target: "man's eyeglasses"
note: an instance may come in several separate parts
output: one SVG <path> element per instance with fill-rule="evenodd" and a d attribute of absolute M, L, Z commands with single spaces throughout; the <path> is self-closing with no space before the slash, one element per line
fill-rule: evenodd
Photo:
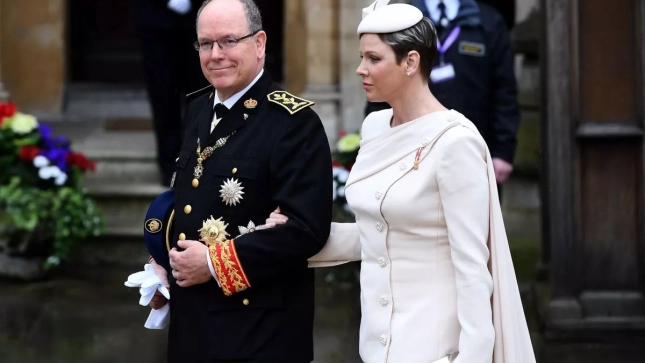
<path fill-rule="evenodd" d="M 193 45 L 196 50 L 201 52 L 205 52 L 212 51 L 215 43 L 217 44 L 220 49 L 224 50 L 229 49 L 234 47 L 241 41 L 257 34 L 261 30 L 257 30 L 247 35 L 239 38 L 226 38 L 213 41 L 209 40 L 196 41 Z"/>

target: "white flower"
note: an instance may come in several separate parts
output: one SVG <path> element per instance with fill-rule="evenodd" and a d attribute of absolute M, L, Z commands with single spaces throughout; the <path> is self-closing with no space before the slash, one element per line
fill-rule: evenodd
<path fill-rule="evenodd" d="M 38 125 L 37 121 L 35 117 L 30 115 L 20 113 L 16 113 L 11 119 L 11 123 L 10 125 L 13 132 L 17 134 L 26 134 L 34 130 Z"/>
<path fill-rule="evenodd" d="M 59 186 L 63 185 L 67 181 L 68 175 L 62 172 L 56 177 L 55 182 L 55 184 Z"/>
<path fill-rule="evenodd" d="M 43 179 L 57 178 L 62 172 L 57 166 L 46 166 L 39 169 L 39 176 L 42 180 Z"/>
<path fill-rule="evenodd" d="M 343 186 L 341 186 L 338 188 L 337 195 L 342 198 L 343 197 L 345 197 L 345 187 Z"/>
<path fill-rule="evenodd" d="M 54 256 L 49 256 L 46 261 L 48 264 L 56 266 L 60 264 L 60 259 L 58 257 Z"/>
<path fill-rule="evenodd" d="M 39 155 L 34 158 L 33 163 L 35 167 L 40 168 L 49 165 L 49 161 L 45 156 Z"/>
<path fill-rule="evenodd" d="M 337 143 L 337 147 L 338 151 L 343 152 L 352 152 L 358 149 L 360 145 L 361 138 L 358 134 L 352 133 L 354 134 L 348 134 L 340 138 Z"/>
<path fill-rule="evenodd" d="M 349 174 L 349 173 L 346 169 L 342 168 L 344 169 L 339 170 L 337 177 L 338 177 L 338 181 L 341 183 L 345 183 L 347 181 Z"/>
<path fill-rule="evenodd" d="M 333 180 L 333 199 L 331 200 L 336 200 L 337 198 L 337 194 L 338 184 L 336 180 Z"/>

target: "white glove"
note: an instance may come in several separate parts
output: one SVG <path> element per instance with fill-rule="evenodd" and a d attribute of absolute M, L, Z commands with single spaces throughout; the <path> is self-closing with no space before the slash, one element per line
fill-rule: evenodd
<path fill-rule="evenodd" d="M 167 3 L 168 8 L 181 15 L 184 15 L 188 13 L 191 9 L 191 4 L 190 0 L 169 0 L 168 5 Z"/>
<path fill-rule="evenodd" d="M 164 285 L 154 271 L 154 270 L 151 264 L 144 265 L 144 270 L 130 275 L 124 285 L 128 287 L 139 287 L 139 290 L 141 297 L 138 303 L 143 306 L 148 306 L 154 295 L 158 291 L 169 300 L 170 296 L 168 289 Z M 149 329 L 162 329 L 167 325 L 169 318 L 169 302 L 160 309 L 154 310 L 153 308 L 144 326 Z"/>

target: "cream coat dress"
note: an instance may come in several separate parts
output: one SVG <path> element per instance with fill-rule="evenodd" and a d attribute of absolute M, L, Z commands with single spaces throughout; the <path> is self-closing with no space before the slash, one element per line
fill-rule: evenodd
<path fill-rule="evenodd" d="M 361 260 L 361 299 L 360 356 L 365 363 L 429 363 L 459 351 L 456 363 L 531 363 L 535 361 L 514 272 L 501 214 L 490 156 L 484 141 L 472 123 L 456 111 L 439 111 L 393 128 L 389 126 L 392 113 L 390 109 L 370 114 L 364 122 L 360 152 L 346 184 L 347 200 L 356 217 L 356 223 L 333 223 L 330 238 L 321 252 L 310 259 L 310 267 L 329 266 L 351 261 Z"/>

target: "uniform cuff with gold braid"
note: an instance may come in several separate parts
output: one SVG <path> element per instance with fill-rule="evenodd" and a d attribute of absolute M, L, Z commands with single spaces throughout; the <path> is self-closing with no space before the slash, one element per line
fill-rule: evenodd
<path fill-rule="evenodd" d="M 214 244 L 209 247 L 210 258 L 214 267 L 215 273 L 223 291 L 227 297 L 245 290 L 251 286 L 245 274 L 236 252 L 234 239 L 229 241 Z"/>

